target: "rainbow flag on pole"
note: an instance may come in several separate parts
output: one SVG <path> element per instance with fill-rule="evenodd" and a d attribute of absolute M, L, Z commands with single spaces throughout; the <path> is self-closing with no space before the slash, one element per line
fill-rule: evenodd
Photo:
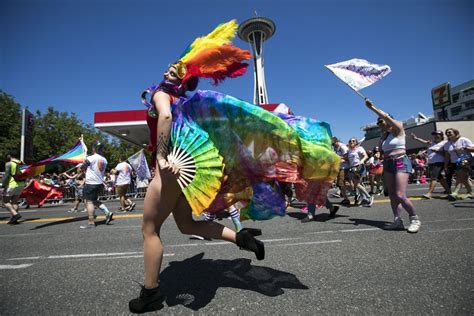
<path fill-rule="evenodd" d="M 30 165 L 20 167 L 21 174 L 14 177 L 19 180 L 30 178 L 45 172 L 55 165 L 57 163 L 62 162 L 74 164 L 83 163 L 87 154 L 87 148 L 82 140 L 78 140 L 74 147 L 65 153 L 61 155 L 57 155 L 43 160 Z"/>

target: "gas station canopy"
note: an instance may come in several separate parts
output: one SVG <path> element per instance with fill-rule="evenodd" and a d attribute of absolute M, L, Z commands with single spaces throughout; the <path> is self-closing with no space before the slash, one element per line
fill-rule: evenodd
<path fill-rule="evenodd" d="M 94 114 L 94 126 L 103 132 L 116 137 L 127 142 L 134 144 L 140 147 L 144 147 L 148 144 L 149 136 L 149 131 L 146 120 L 147 116 L 147 110 L 128 110 L 124 111 L 96 112 Z M 284 104 L 264 104 L 260 106 L 271 112 L 279 112 L 286 113 L 290 112 L 289 108 Z"/>

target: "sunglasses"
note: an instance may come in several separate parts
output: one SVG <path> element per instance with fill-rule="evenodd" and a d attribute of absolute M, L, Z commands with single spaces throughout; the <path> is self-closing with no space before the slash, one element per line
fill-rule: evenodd
<path fill-rule="evenodd" d="M 357 141 L 355 140 L 350 140 L 349 143 L 357 143 Z"/>

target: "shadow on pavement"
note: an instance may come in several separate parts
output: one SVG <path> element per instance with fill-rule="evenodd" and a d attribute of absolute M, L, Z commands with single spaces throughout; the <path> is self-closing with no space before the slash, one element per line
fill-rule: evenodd
<path fill-rule="evenodd" d="M 168 306 L 175 306 L 179 304 L 196 311 L 204 307 L 211 302 L 219 288 L 226 287 L 235 288 L 259 293 L 268 296 L 273 297 L 284 294 L 284 288 L 289 289 L 308 289 L 308 287 L 300 282 L 297 277 L 293 274 L 266 267 L 252 265 L 250 259 L 221 260 L 203 259 L 204 253 L 200 253 L 194 257 L 180 261 L 176 261 L 170 262 L 169 266 L 160 274 L 160 286 L 166 296 L 166 302 Z M 248 297 L 252 297 L 250 293 Z"/>
<path fill-rule="evenodd" d="M 329 213 L 318 213 L 318 210 L 314 218 L 314 221 L 319 222 L 324 222 L 328 221 L 333 220 L 339 217 L 350 217 L 346 215 L 342 215 L 336 214 L 334 218 L 329 217 Z M 287 216 L 294 218 L 298 220 L 301 220 L 307 217 L 307 214 L 302 212 L 287 212 Z"/>
<path fill-rule="evenodd" d="M 354 218 L 349 218 L 349 222 L 350 220 L 352 222 L 352 225 L 358 226 L 359 225 L 371 226 L 383 229 L 386 225 L 391 224 L 391 222 L 383 221 L 377 221 L 364 219 Z M 351 224 L 351 223 L 338 223 L 341 224 Z"/>
<path fill-rule="evenodd" d="M 52 226 L 70 223 L 82 221 L 86 221 L 88 220 L 88 216 L 80 216 L 82 217 L 70 218 L 63 220 L 58 221 L 54 221 L 44 224 L 40 225 L 30 229 L 30 230 L 34 230 Z M 105 225 L 105 218 L 104 220 L 98 221 L 95 222 L 97 226 L 101 225 Z"/>
<path fill-rule="evenodd" d="M 474 205 L 474 201 L 466 201 L 462 202 L 458 202 L 452 203 L 453 206 L 457 208 L 473 208 Z"/>

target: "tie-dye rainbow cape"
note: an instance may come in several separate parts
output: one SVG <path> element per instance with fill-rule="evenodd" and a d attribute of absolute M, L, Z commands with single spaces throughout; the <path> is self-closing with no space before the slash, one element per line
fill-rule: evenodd
<path fill-rule="evenodd" d="M 21 180 L 34 177 L 49 170 L 53 167 L 58 163 L 63 162 L 67 163 L 76 164 L 84 162 L 87 152 L 87 148 L 82 140 L 78 140 L 74 147 L 65 153 L 61 155 L 57 155 L 29 165 L 20 167 L 21 174 L 14 177 L 18 180 Z"/>

